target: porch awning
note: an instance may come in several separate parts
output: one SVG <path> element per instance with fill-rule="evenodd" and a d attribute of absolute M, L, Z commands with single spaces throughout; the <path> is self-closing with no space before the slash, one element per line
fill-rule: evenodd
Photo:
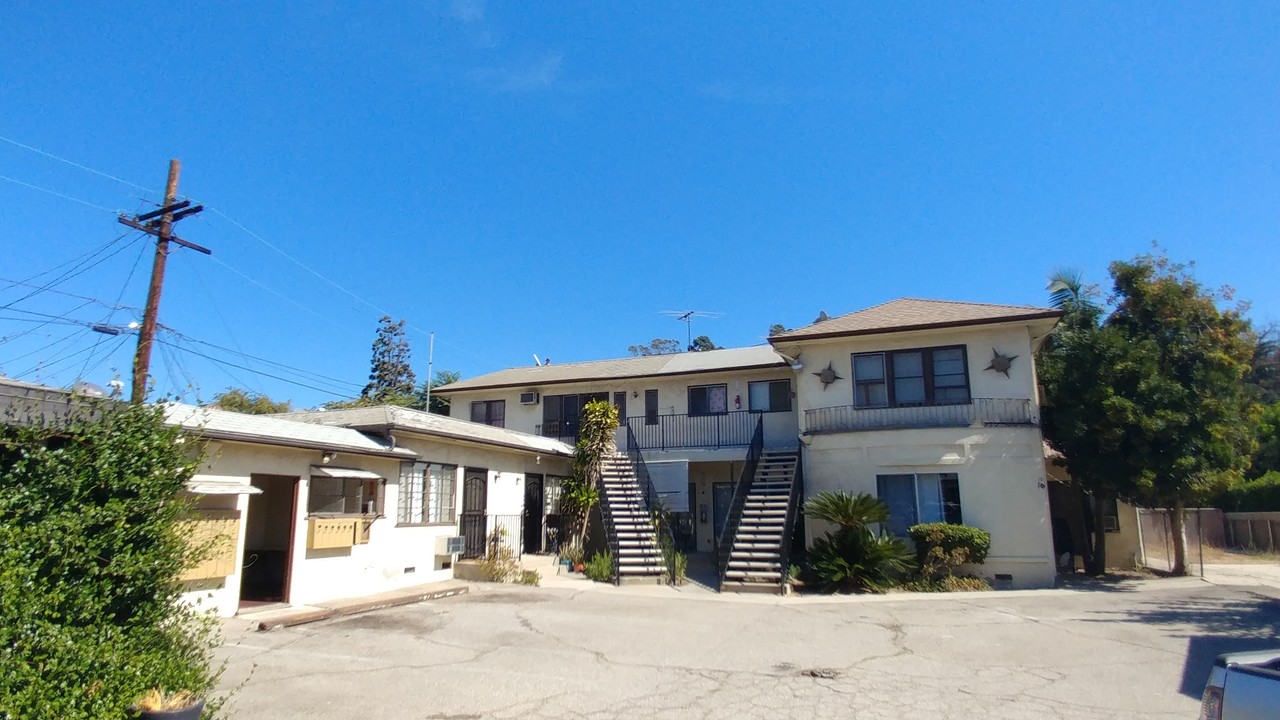
<path fill-rule="evenodd" d="M 194 479 L 187 482 L 185 488 L 188 492 L 207 495 L 225 495 L 258 494 L 262 493 L 261 489 L 246 483 L 229 480 Z"/>
<path fill-rule="evenodd" d="M 342 479 L 375 480 L 379 480 L 384 477 L 377 473 L 360 469 L 322 466 L 311 466 L 311 475 L 314 477 L 324 477 Z"/>

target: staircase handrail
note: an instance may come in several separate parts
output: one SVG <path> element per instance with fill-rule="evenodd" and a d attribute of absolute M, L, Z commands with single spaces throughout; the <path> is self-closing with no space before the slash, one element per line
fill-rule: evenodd
<path fill-rule="evenodd" d="M 726 545 L 726 540 L 731 543 L 736 537 L 745 505 L 763 449 L 763 415 L 757 421 L 741 473 L 735 485 L 726 523 L 715 543 L 715 555 L 717 575 L 717 592 L 723 587 L 732 548 Z"/>
<path fill-rule="evenodd" d="M 675 542 L 666 510 L 662 503 L 630 425 L 627 424 L 627 455 L 632 465 L 638 483 L 643 491 L 646 509 L 655 527 L 655 538 L 663 555 L 663 560 L 667 570 L 667 582 L 672 585 L 676 584 Z"/>
<path fill-rule="evenodd" d="M 621 572 L 620 544 L 615 524 L 608 501 L 608 493 L 604 481 L 604 473 L 602 467 L 598 466 L 595 473 L 596 477 L 597 499 L 596 506 L 600 508 L 602 522 L 605 532 L 605 539 L 613 559 L 613 583 L 619 587 L 621 583 Z M 600 462 L 602 466 L 604 460 L 602 456 Z"/>
<path fill-rule="evenodd" d="M 780 591 L 785 593 L 789 577 L 790 554 L 794 543 L 793 535 L 803 496 L 803 447 L 799 446 L 796 453 L 796 465 L 789 494 L 785 519 L 783 528 L 782 545 L 780 556 Z"/>

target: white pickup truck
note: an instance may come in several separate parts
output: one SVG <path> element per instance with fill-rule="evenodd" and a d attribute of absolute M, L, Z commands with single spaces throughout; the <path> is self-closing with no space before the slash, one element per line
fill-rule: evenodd
<path fill-rule="evenodd" d="M 1265 651 L 1228 653 L 1217 657 L 1203 692 L 1200 720 L 1265 720 L 1280 717 L 1280 649 Z"/>

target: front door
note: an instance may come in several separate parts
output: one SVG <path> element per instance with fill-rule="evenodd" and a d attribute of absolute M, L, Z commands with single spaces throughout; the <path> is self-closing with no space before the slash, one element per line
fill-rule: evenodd
<path fill-rule="evenodd" d="M 525 494 L 523 523 L 524 531 L 524 553 L 539 553 L 544 550 L 542 541 L 544 536 L 543 529 L 544 494 L 543 476 L 536 474 L 527 474 L 525 482 Z"/>
<path fill-rule="evenodd" d="M 486 536 L 487 470 L 483 468 L 467 468 L 465 472 L 463 494 L 463 507 L 461 519 L 461 532 L 467 543 L 462 557 L 474 558 L 483 556 L 485 552 Z"/>
<path fill-rule="evenodd" d="M 250 496 L 246 521 L 245 544 L 240 592 L 240 607 L 244 608 L 265 603 L 288 602 L 292 559 L 293 532 L 295 525 L 298 478 L 253 474 L 250 482 L 263 493 Z"/>
<path fill-rule="evenodd" d="M 718 543 L 727 522 L 730 509 L 733 500 L 733 483 L 725 482 L 717 482 L 712 485 L 713 505 L 713 519 L 714 541 Z"/>

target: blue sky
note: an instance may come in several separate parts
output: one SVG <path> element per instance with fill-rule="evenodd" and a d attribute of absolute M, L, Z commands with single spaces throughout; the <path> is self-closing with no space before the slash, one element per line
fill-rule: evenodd
<path fill-rule="evenodd" d="M 1024 304 L 1043 304 L 1045 275 L 1058 266 L 1078 266 L 1092 282 L 1105 283 L 1107 262 L 1147 251 L 1157 239 L 1175 260 L 1194 260 L 1205 284 L 1233 286 L 1257 323 L 1280 322 L 1280 42 L 1280 5 L 1261 3 L 807 5 L 776 3 L 250 3 L 37 3 L 18 0 L 0 8 L 0 213 L 5 237 L 0 279 L 1 373 L 58 384 L 128 375 L 132 338 L 103 336 L 70 321 L 128 323 L 143 303 L 150 260 L 143 243 L 114 245 L 85 272 L 53 287 L 76 297 L 11 285 L 107 244 L 121 232 L 109 210 L 144 211 L 159 193 L 169 157 L 183 160 L 182 192 L 217 210 L 180 223 L 179 234 L 215 250 L 212 258 L 181 250 L 171 257 L 160 322 L 183 335 L 155 358 L 156 391 L 204 397 L 237 385 L 306 405 L 357 392 L 365 380 L 375 323 L 382 311 L 407 320 L 418 373 L 426 377 L 428 332 L 436 332 L 435 367 L 471 376 L 548 356 L 557 362 L 623 356 L 631 343 L 684 336 L 684 326 L 659 311 L 691 309 L 724 313 L 693 326 L 726 347 L 759 343 L 774 321 L 793 327 L 902 296 Z M 14 141 L 107 174 L 122 183 L 17 146 Z"/>

